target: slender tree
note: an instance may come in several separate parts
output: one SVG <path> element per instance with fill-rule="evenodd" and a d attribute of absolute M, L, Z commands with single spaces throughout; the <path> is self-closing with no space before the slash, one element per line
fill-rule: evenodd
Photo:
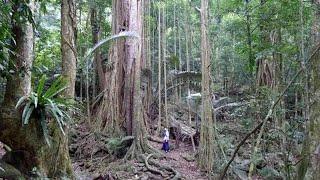
<path fill-rule="evenodd" d="M 76 70 L 77 52 L 75 47 L 76 38 L 75 40 L 76 26 L 76 16 L 75 1 L 73 0 L 62 0 L 61 3 L 61 29 L 62 63 L 62 73 L 64 77 L 68 80 L 69 85 L 65 92 L 65 97 L 73 99 L 75 94 L 75 86 Z"/>
<path fill-rule="evenodd" d="M 90 9 L 91 13 L 90 16 L 92 35 L 92 41 L 93 45 L 94 45 L 99 42 L 101 34 L 101 23 L 99 17 L 99 11 L 97 6 L 96 5 L 92 5 L 92 6 Z M 98 76 L 98 86 L 100 91 L 103 91 L 105 87 L 105 77 L 102 62 L 101 52 L 97 49 L 94 54 L 94 80 L 97 74 Z M 95 97 L 96 94 L 97 93 L 93 93 Z M 95 88 L 92 89 L 95 91 Z"/>
<path fill-rule="evenodd" d="M 161 126 L 162 106 L 161 89 L 161 79 L 162 75 L 161 70 L 162 72 L 161 59 L 161 51 L 162 53 L 161 44 L 161 3 L 159 3 L 158 10 L 158 109 L 159 113 L 158 114 L 158 118 L 157 133 L 160 134 Z"/>
<path fill-rule="evenodd" d="M 167 23 L 167 15 L 166 11 L 167 7 L 167 3 L 168 2 L 164 1 L 164 4 L 162 8 L 163 14 L 162 12 L 163 22 L 163 34 L 162 39 L 163 57 L 164 76 L 164 99 L 165 103 L 164 101 L 165 123 L 165 127 L 167 128 L 169 127 L 168 114 L 168 105 L 167 88 L 167 63 L 166 59 L 167 53 L 167 37 L 166 33 Z"/>

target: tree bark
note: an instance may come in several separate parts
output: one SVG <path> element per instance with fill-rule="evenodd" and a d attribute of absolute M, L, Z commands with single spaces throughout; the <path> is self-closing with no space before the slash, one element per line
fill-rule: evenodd
<path fill-rule="evenodd" d="M 161 90 L 161 78 L 162 74 L 161 61 L 161 27 L 161 8 L 159 3 L 158 12 L 158 119 L 157 130 L 157 134 L 160 134 L 161 129 L 161 125 L 162 107 Z"/>
<path fill-rule="evenodd" d="M 99 49 L 95 51 L 94 56 L 94 62 L 95 66 L 94 71 L 94 76 L 98 75 L 99 91 L 97 92 L 98 94 L 105 89 L 105 76 L 103 68 L 101 54 L 99 50 Z M 91 15 L 90 19 L 91 21 L 92 37 L 92 41 L 93 45 L 94 45 L 99 42 L 100 38 L 101 31 L 100 29 L 100 25 L 99 12 L 97 11 L 97 7 L 91 7 Z"/>
<path fill-rule="evenodd" d="M 214 161 L 214 122 L 212 108 L 210 88 L 210 57 L 208 37 L 207 27 L 208 25 L 208 0 L 201 0 L 201 43 L 202 75 L 202 112 L 200 136 L 199 157 L 199 165 L 202 170 L 209 172 L 213 169 Z"/>
<path fill-rule="evenodd" d="M 67 80 L 69 86 L 64 92 L 63 97 L 70 99 L 74 99 L 75 93 L 76 68 L 77 59 L 76 42 L 76 8 L 74 0 L 61 0 L 61 42 L 62 64 L 62 74 Z M 66 174 L 70 177 L 73 177 L 73 172 L 69 155 L 68 140 L 68 130 L 65 130 L 66 134 L 65 136 L 61 134 L 58 127 L 54 124 L 53 129 L 58 132 L 53 135 L 58 140 L 57 145 L 56 143 L 58 151 L 56 163 L 62 164 L 59 167 L 60 174 Z"/>
<path fill-rule="evenodd" d="M 164 71 L 163 69 L 164 77 L 164 97 L 165 95 L 164 102 L 164 107 L 165 123 L 164 123 L 166 128 L 169 128 L 168 111 L 168 105 L 167 88 L 167 63 L 166 59 L 167 53 L 166 54 L 167 48 L 167 42 L 166 31 L 167 21 L 166 8 L 167 4 L 165 0 L 164 2 L 164 6 L 162 7 L 163 13 L 163 32 L 162 31 L 163 35 L 162 38 L 163 38 L 162 42 L 163 54 L 163 61 Z"/>
<path fill-rule="evenodd" d="M 110 58 L 112 61 L 113 66 L 111 71 L 106 73 L 107 82 L 105 85 L 104 99 L 99 111 L 98 118 L 102 118 L 102 131 L 105 131 L 116 136 L 125 134 L 130 135 L 134 134 L 136 124 L 133 123 L 135 116 L 135 110 L 141 108 L 135 104 L 134 100 L 136 92 L 135 91 L 135 84 L 138 79 L 140 84 L 140 73 L 142 67 L 141 58 L 141 44 L 142 39 L 139 39 L 139 43 L 137 44 L 136 39 L 129 38 L 125 39 L 118 39 L 113 45 L 110 51 Z M 127 0 L 119 1 L 113 0 L 113 11 L 112 34 L 118 34 L 124 31 L 131 31 L 136 32 L 139 36 L 143 36 L 142 29 L 142 21 L 143 5 L 142 1 Z M 139 70 L 136 64 L 139 60 Z M 139 76 L 136 74 L 138 69 Z M 133 52 L 138 54 L 132 54 Z"/>
<path fill-rule="evenodd" d="M 14 74 L 8 76 L 7 81 L 6 89 L 4 98 L 4 102 L 6 102 L 6 106 L 12 106 L 14 107 L 19 98 L 22 96 L 28 95 L 31 91 L 31 69 L 34 56 L 33 50 L 34 40 L 33 28 L 30 22 L 24 17 L 22 17 L 24 22 L 19 22 L 16 16 L 20 17 L 18 10 L 19 6 L 24 2 L 19 1 L 13 4 L 12 11 L 12 32 L 15 40 L 11 42 L 12 50 L 17 54 L 11 54 L 10 57 L 14 63 L 14 66 L 9 67 L 14 70 Z M 32 8 L 33 4 L 29 7 Z M 24 76 L 20 76 L 21 73 Z"/>
<path fill-rule="evenodd" d="M 12 51 L 14 52 L 10 57 L 16 66 L 15 73 L 7 79 L 7 87 L 5 95 L 5 103 L 1 109 L 0 134 L 0 141 L 11 147 L 12 151 L 7 153 L 4 157 L 4 161 L 12 165 L 28 178 L 36 176 L 31 172 L 35 170 L 39 173 L 38 178 L 42 178 L 46 177 L 51 178 L 61 178 L 63 177 L 72 178 L 73 174 L 68 152 L 68 145 L 59 129 L 54 126 L 52 121 L 49 121 L 50 133 L 52 136 L 52 144 L 50 148 L 44 141 L 42 129 L 38 120 L 36 119 L 32 119 L 29 124 L 22 127 L 21 120 L 21 114 L 19 110 L 18 113 L 14 107 L 19 97 L 28 95 L 31 91 L 31 70 L 33 58 L 33 49 L 34 40 L 33 27 L 26 17 L 22 16 L 19 9 L 24 1 L 15 1 L 12 7 L 12 31 L 14 39 L 12 43 Z M 31 1 L 29 5 L 32 13 L 33 10 L 33 1 Z"/>
<path fill-rule="evenodd" d="M 144 126 L 143 119 L 143 105 L 141 99 L 141 79 L 140 81 L 141 75 L 141 54 L 142 50 L 141 43 L 143 39 L 142 26 L 143 22 L 142 18 L 143 10 L 142 6 L 144 2 L 141 0 L 131 0 L 129 15 L 130 17 L 129 26 L 129 30 L 135 32 L 141 36 L 138 40 L 134 39 L 128 40 L 127 45 L 128 43 L 128 60 L 133 63 L 133 73 L 134 79 L 132 84 L 134 88 L 133 95 L 133 107 L 134 105 L 133 113 L 134 117 L 131 122 L 133 129 L 132 134 L 135 138 L 133 143 L 128 153 L 126 158 L 134 158 L 141 154 L 142 154 L 148 151 L 146 131 L 146 127 Z"/>
<path fill-rule="evenodd" d="M 320 179 L 320 123 L 320 52 L 316 52 L 318 53 L 313 57 L 312 64 L 311 80 L 312 84 L 311 89 L 311 93 L 313 94 L 313 98 L 310 103 L 310 112 L 311 110 L 310 117 L 310 129 L 309 129 L 311 140 L 312 165 L 312 175 L 313 179 Z M 316 9 L 313 25 L 312 32 L 312 41 L 315 45 L 316 44 L 320 41 L 320 0 L 314 0 L 315 9 Z"/>
<path fill-rule="evenodd" d="M 76 41 L 75 37 L 76 29 L 76 16 L 75 1 L 73 0 L 62 0 L 61 5 L 61 39 L 62 61 L 62 74 L 67 80 L 69 84 L 68 88 L 65 90 L 64 95 L 67 98 L 74 98 L 75 92 L 76 67 L 77 55 L 75 43 Z"/>

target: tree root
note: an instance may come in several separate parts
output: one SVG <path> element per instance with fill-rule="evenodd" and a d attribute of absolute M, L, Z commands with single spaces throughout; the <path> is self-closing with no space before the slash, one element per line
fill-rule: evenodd
<path fill-rule="evenodd" d="M 150 141 L 158 143 L 163 143 L 163 141 L 155 138 L 151 136 L 149 136 L 148 139 Z"/>
<path fill-rule="evenodd" d="M 141 157 L 143 160 L 147 169 L 151 172 L 156 174 L 160 174 L 163 178 L 164 177 L 164 173 L 163 172 L 152 167 L 150 165 L 148 162 L 148 161 L 152 156 L 154 154 L 150 154 L 146 157 L 145 155 L 141 155 Z"/>
<path fill-rule="evenodd" d="M 13 166 L 7 163 L 2 160 L 0 160 L 0 180 L 1 178 L 12 179 L 19 179 L 23 180 L 25 179 L 22 173 L 17 169 Z"/>
<path fill-rule="evenodd" d="M 163 153 L 156 149 L 152 147 L 147 143 L 146 142 L 142 143 L 138 143 L 134 141 L 129 149 L 126 154 L 124 158 L 126 160 L 128 160 L 138 158 L 142 154 L 153 154 L 158 158 L 163 158 L 166 156 Z"/>
<path fill-rule="evenodd" d="M 164 172 L 160 170 L 165 170 L 174 174 L 175 175 L 171 178 L 169 179 L 173 180 L 177 180 L 181 179 L 181 174 L 173 168 L 169 166 L 164 165 L 160 165 L 157 161 L 151 159 L 151 157 L 155 156 L 155 154 L 149 154 L 148 156 L 142 155 L 141 156 L 142 160 L 143 159 L 146 166 L 149 171 L 153 173 L 160 174 L 161 174 L 162 177 L 166 177 L 164 176 Z M 152 165 L 158 168 L 159 170 L 153 168 L 149 165 Z"/>

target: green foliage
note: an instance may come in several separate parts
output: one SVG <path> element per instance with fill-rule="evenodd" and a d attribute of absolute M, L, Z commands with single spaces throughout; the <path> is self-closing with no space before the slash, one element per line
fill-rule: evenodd
<path fill-rule="evenodd" d="M 241 120 L 241 124 L 246 130 L 250 130 L 252 128 L 254 121 L 253 119 L 249 118 L 242 118 Z"/>
<path fill-rule="evenodd" d="M 178 67 L 180 62 L 179 57 L 175 56 L 177 55 L 172 54 L 169 59 L 171 69 L 172 68 Z"/>
<path fill-rule="evenodd" d="M 39 81 L 37 86 L 36 91 L 32 92 L 30 95 L 21 97 L 17 103 L 16 108 L 23 107 L 22 118 L 22 125 L 28 125 L 33 114 L 35 119 L 38 118 L 40 122 L 46 143 L 50 146 L 49 133 L 48 134 L 47 116 L 49 115 L 53 117 L 61 131 L 65 136 L 64 126 L 66 126 L 68 120 L 72 120 L 71 119 L 67 112 L 73 108 L 73 106 L 71 102 L 65 99 L 57 97 L 61 92 L 67 88 L 67 81 L 61 76 L 57 78 L 47 90 L 45 90 L 45 85 L 47 78 L 44 74 Z"/>
<path fill-rule="evenodd" d="M 12 38 L 10 27 L 10 19 L 11 7 L 9 3 L 0 3 L 0 49 L 0 77 L 4 77 L 8 74 L 9 70 L 8 71 L 9 59 L 9 54 L 8 54 L 10 46 L 10 41 Z"/>
<path fill-rule="evenodd" d="M 261 168 L 263 169 L 259 170 L 259 172 L 264 179 L 269 180 L 278 179 L 282 179 L 280 173 L 273 168 L 269 167 L 264 167 L 266 168 Z"/>

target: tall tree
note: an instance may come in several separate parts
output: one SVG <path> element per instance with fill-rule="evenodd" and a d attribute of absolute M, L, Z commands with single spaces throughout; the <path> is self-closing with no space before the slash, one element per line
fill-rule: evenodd
<path fill-rule="evenodd" d="M 90 15 L 91 26 L 92 36 L 92 41 L 93 45 L 97 44 L 99 42 L 101 34 L 101 24 L 99 16 L 99 8 L 96 6 L 98 5 L 92 5 L 92 7 L 90 9 L 91 14 Z M 98 89 L 101 91 L 103 91 L 105 87 L 105 77 L 102 62 L 101 52 L 97 49 L 94 54 L 94 79 L 96 79 L 96 75 L 98 78 Z M 96 89 L 94 88 L 93 87 L 94 93 L 93 94 L 95 97 L 96 93 L 100 94 L 99 93 L 99 91 L 95 93 Z M 94 85 L 94 87 L 95 87 L 95 83 Z M 96 83 L 95 81 L 93 82 Z"/>
<path fill-rule="evenodd" d="M 190 58 L 189 47 L 190 37 L 189 33 L 190 29 L 190 24 L 188 23 L 189 19 L 189 12 L 188 14 L 189 9 L 188 2 L 185 2 L 184 12 L 185 18 L 185 44 L 186 56 L 186 60 L 187 72 L 190 72 Z M 190 126 L 191 124 L 191 107 L 190 100 L 188 97 L 187 101 L 188 109 L 188 122 Z M 189 98 L 191 94 L 190 89 L 190 80 L 188 76 L 187 81 L 187 90 L 188 96 Z"/>
<path fill-rule="evenodd" d="M 61 3 L 61 36 L 62 64 L 62 72 L 63 76 L 68 80 L 69 85 L 64 94 L 66 98 L 74 98 L 75 92 L 76 67 L 77 55 L 76 47 L 75 45 L 76 41 L 75 36 L 76 38 L 76 16 L 75 1 L 73 0 L 62 0 Z"/>
<path fill-rule="evenodd" d="M 61 3 L 61 43 L 62 65 L 62 74 L 66 79 L 68 84 L 68 88 L 64 91 L 64 97 L 73 100 L 75 95 L 76 66 L 77 61 L 76 40 L 76 6 L 74 0 L 62 0 Z M 59 151 L 57 162 L 61 164 L 59 168 L 62 173 L 65 172 L 72 175 L 71 161 L 69 156 L 68 139 L 67 133 L 63 136 L 60 131 L 55 134 L 56 138 L 59 138 L 59 143 L 57 147 Z M 58 127 L 53 128 L 57 131 Z"/>
<path fill-rule="evenodd" d="M 158 117 L 157 133 L 160 134 L 161 127 L 162 107 L 162 100 L 161 95 L 162 97 L 161 88 L 162 87 L 161 84 L 162 71 L 161 54 L 162 51 L 161 46 L 161 3 L 158 3 L 158 112 L 159 110 Z"/>
<path fill-rule="evenodd" d="M 99 118 L 103 119 L 102 128 L 111 134 L 118 135 L 137 135 L 134 133 L 145 131 L 145 127 L 140 131 L 137 126 L 143 123 L 144 112 L 142 106 L 142 102 L 136 100 L 141 98 L 140 90 L 141 80 L 141 71 L 143 64 L 141 61 L 141 57 L 143 30 L 143 21 L 142 19 L 144 10 L 143 6 L 144 2 L 137 0 L 127 0 L 119 1 L 113 0 L 113 12 L 112 33 L 115 35 L 125 31 L 129 31 L 139 36 L 138 40 L 135 38 L 119 39 L 113 44 L 110 51 L 110 60 L 112 58 L 113 68 L 110 72 L 106 73 L 106 78 L 108 82 L 108 87 L 105 87 L 106 91 L 105 92 L 104 98 L 99 111 Z"/>
<path fill-rule="evenodd" d="M 201 92 L 202 96 L 202 102 L 201 125 L 200 135 L 199 158 L 199 164 L 200 168 L 208 172 L 209 172 L 213 169 L 214 161 L 214 122 L 212 108 L 211 104 L 210 79 L 210 57 L 207 26 L 208 28 L 208 0 L 201 0 L 201 49 L 202 71 L 202 88 Z"/>
<path fill-rule="evenodd" d="M 129 14 L 128 14 L 130 18 L 128 27 L 129 31 L 136 32 L 140 36 L 138 40 L 134 39 L 129 39 L 127 42 L 128 46 L 127 53 L 128 60 L 132 65 L 133 77 L 132 81 L 133 89 L 133 100 L 132 109 L 133 117 L 131 121 L 132 134 L 135 138 L 133 143 L 126 156 L 126 159 L 135 158 L 144 153 L 150 152 L 150 148 L 147 144 L 147 133 L 146 128 L 144 124 L 143 117 L 144 112 L 143 105 L 141 99 L 141 67 L 142 69 L 141 58 L 142 47 L 141 45 L 143 38 L 142 28 L 143 26 L 143 8 L 144 1 L 138 0 L 130 0 L 130 4 Z"/>
<path fill-rule="evenodd" d="M 163 31 L 162 42 L 163 54 L 164 78 L 164 103 L 165 127 L 167 128 L 169 127 L 168 114 L 168 108 L 167 85 L 167 63 L 166 59 L 167 53 L 167 37 L 166 33 L 167 25 L 167 12 L 166 14 L 167 6 L 167 1 L 165 0 L 162 8 L 163 12 L 162 16 L 163 18 Z"/>
<path fill-rule="evenodd" d="M 315 179 L 320 179 L 320 123 L 320 100 L 319 102 L 320 96 L 320 52 L 317 52 L 313 58 L 312 63 L 312 69 L 311 80 L 312 84 L 311 88 L 311 92 L 313 95 L 313 100 L 309 103 L 311 104 L 310 111 L 311 111 L 310 118 L 310 131 L 309 129 L 311 140 L 311 153 L 313 153 L 312 172 L 312 177 Z M 318 46 L 320 41 L 320 0 L 315 0 L 313 1 L 315 8 L 314 20 L 312 30 L 312 43 Z"/>

